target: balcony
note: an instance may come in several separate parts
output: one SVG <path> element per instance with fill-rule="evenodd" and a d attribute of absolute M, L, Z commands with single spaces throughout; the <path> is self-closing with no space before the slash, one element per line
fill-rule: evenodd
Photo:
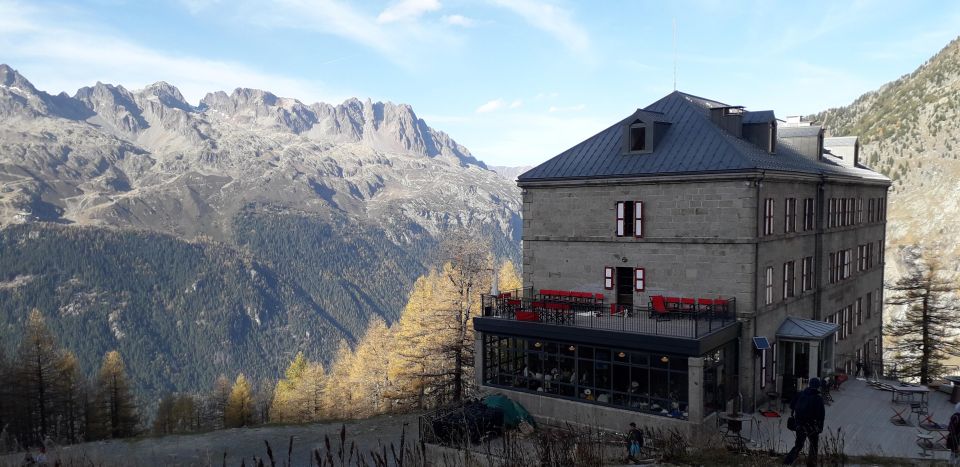
<path fill-rule="evenodd" d="M 652 296 L 648 306 L 642 307 L 606 303 L 603 295 L 580 292 L 541 291 L 538 295 L 528 289 L 500 294 L 483 296 L 483 318 L 490 318 L 570 328 L 592 329 L 613 332 L 690 339 L 700 339 L 736 324 L 736 299 L 699 299 Z"/>

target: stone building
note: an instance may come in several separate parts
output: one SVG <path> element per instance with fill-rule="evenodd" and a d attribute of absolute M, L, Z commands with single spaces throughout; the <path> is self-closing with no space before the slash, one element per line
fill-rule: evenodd
<path fill-rule="evenodd" d="M 807 378 L 855 372 L 859 360 L 866 371 L 879 365 L 882 353 L 881 317 L 887 178 L 860 164 L 856 137 L 825 138 L 822 128 L 794 116 L 780 122 L 771 111 L 752 111 L 675 91 L 518 177 L 523 193 L 523 290 L 485 298 L 484 316 L 476 317 L 478 382 L 483 388 L 507 393 L 540 416 L 622 428 L 630 419 L 658 425 L 694 426 L 732 407 L 748 411 L 766 407 L 772 399 L 788 399 Z"/>

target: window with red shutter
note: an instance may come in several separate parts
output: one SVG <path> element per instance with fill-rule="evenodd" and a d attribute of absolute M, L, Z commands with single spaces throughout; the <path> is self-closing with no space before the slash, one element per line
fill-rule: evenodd
<path fill-rule="evenodd" d="M 645 289 L 645 268 L 635 268 L 635 290 L 642 293 Z"/>
<path fill-rule="evenodd" d="M 616 237 L 624 236 L 625 232 L 625 202 L 616 202 Z"/>
<path fill-rule="evenodd" d="M 635 220 L 634 224 L 635 232 L 635 237 L 642 238 L 644 234 L 643 229 L 643 207 L 644 203 L 641 201 L 636 201 L 634 204 L 634 211 Z"/>

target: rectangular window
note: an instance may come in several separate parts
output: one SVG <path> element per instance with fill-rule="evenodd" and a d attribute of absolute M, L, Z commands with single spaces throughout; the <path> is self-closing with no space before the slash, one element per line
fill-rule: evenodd
<path fill-rule="evenodd" d="M 874 306 L 875 306 L 874 310 L 878 317 L 878 318 L 882 318 L 881 312 L 882 314 L 882 305 L 883 297 L 882 299 L 881 289 L 877 288 L 879 289 L 875 289 L 874 296 Z"/>
<path fill-rule="evenodd" d="M 863 224 L 863 198 L 857 198 L 856 205 L 856 224 Z"/>
<path fill-rule="evenodd" d="M 634 233 L 635 237 L 639 238 L 643 237 L 643 201 L 636 201 L 634 204 Z"/>
<path fill-rule="evenodd" d="M 635 268 L 635 291 L 642 292 L 645 290 L 645 268 Z"/>
<path fill-rule="evenodd" d="M 765 298 L 765 304 L 769 305 L 773 303 L 773 267 L 766 267 Z"/>
<path fill-rule="evenodd" d="M 854 225 L 856 218 L 856 198 L 848 198 L 848 209 L 847 213 L 848 213 L 847 225 Z"/>
<path fill-rule="evenodd" d="M 882 197 L 878 199 L 878 208 L 879 218 L 878 220 L 882 221 L 886 220 L 886 197 Z"/>
<path fill-rule="evenodd" d="M 604 267 L 604 288 L 608 290 L 612 290 L 614 286 L 614 267 Z"/>
<path fill-rule="evenodd" d="M 796 198 L 787 198 L 785 201 L 785 217 L 784 232 L 788 233 L 796 231 Z"/>
<path fill-rule="evenodd" d="M 872 303 L 872 292 L 868 292 L 866 295 L 866 301 L 865 305 L 866 313 L 866 318 L 869 319 L 871 318 L 872 308 L 873 304 Z"/>
<path fill-rule="evenodd" d="M 866 270 L 867 259 L 866 252 L 866 245 L 858 245 L 857 250 L 857 271 L 862 272 Z"/>
<path fill-rule="evenodd" d="M 842 250 L 842 268 L 843 266 L 842 272 L 841 279 L 846 279 L 851 277 L 852 249 Z"/>
<path fill-rule="evenodd" d="M 837 253 L 830 252 L 829 255 L 829 265 L 828 263 L 829 280 L 830 284 L 838 282 L 837 273 Z"/>
<path fill-rule="evenodd" d="M 878 240 L 877 243 L 877 248 L 878 252 L 877 257 L 877 264 L 881 266 L 884 262 L 884 255 L 883 251 L 884 247 L 883 240 Z"/>
<path fill-rule="evenodd" d="M 643 211 L 643 202 L 639 201 L 621 201 L 616 203 L 616 237 L 623 237 L 633 236 L 638 238 L 643 236 L 643 227 L 642 223 Z"/>
<path fill-rule="evenodd" d="M 813 290 L 813 259 L 812 255 L 807 257 L 803 258 L 802 262 L 801 273 L 801 291 L 803 292 Z"/>
<path fill-rule="evenodd" d="M 826 228 L 830 228 L 834 227 L 833 220 L 833 214 L 836 208 L 835 198 L 830 198 L 827 204 L 828 208 L 827 207 L 826 220 Z"/>
<path fill-rule="evenodd" d="M 764 220 L 763 235 L 772 235 L 774 232 L 774 200 L 771 198 L 766 198 L 764 201 Z"/>
<path fill-rule="evenodd" d="M 845 307 L 844 311 L 846 331 L 845 332 L 845 337 L 846 337 L 852 334 L 853 325 L 852 316 L 852 305 Z"/>
<path fill-rule="evenodd" d="M 783 264 L 783 275 L 784 279 L 783 286 L 783 300 L 795 296 L 795 261 L 789 261 Z"/>
<path fill-rule="evenodd" d="M 804 198 L 804 218 L 803 227 L 804 231 L 814 230 L 815 226 L 815 209 L 814 198 Z"/>
<path fill-rule="evenodd" d="M 855 310 L 856 310 L 856 326 L 860 326 L 863 322 L 863 298 L 857 298 Z"/>
<path fill-rule="evenodd" d="M 837 212 L 837 219 L 834 226 L 841 227 L 846 225 L 847 213 L 847 207 L 846 198 L 839 198 L 838 200 L 839 208 Z"/>
<path fill-rule="evenodd" d="M 868 223 L 872 223 L 875 222 L 875 199 L 873 198 L 868 199 L 867 220 Z"/>
<path fill-rule="evenodd" d="M 874 261 L 873 243 L 869 243 L 865 245 L 866 247 L 866 269 L 870 269 L 873 267 Z"/>

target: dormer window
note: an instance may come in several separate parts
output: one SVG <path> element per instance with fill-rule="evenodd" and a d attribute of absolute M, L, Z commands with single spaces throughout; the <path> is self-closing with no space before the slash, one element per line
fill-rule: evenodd
<path fill-rule="evenodd" d="M 641 152 L 646 151 L 646 125 L 643 123 L 638 121 L 630 126 L 630 152 Z"/>
<path fill-rule="evenodd" d="M 627 127 L 627 138 L 626 145 L 628 153 L 648 153 L 652 152 L 652 136 L 653 131 L 650 124 L 641 120 L 637 119 Z"/>

